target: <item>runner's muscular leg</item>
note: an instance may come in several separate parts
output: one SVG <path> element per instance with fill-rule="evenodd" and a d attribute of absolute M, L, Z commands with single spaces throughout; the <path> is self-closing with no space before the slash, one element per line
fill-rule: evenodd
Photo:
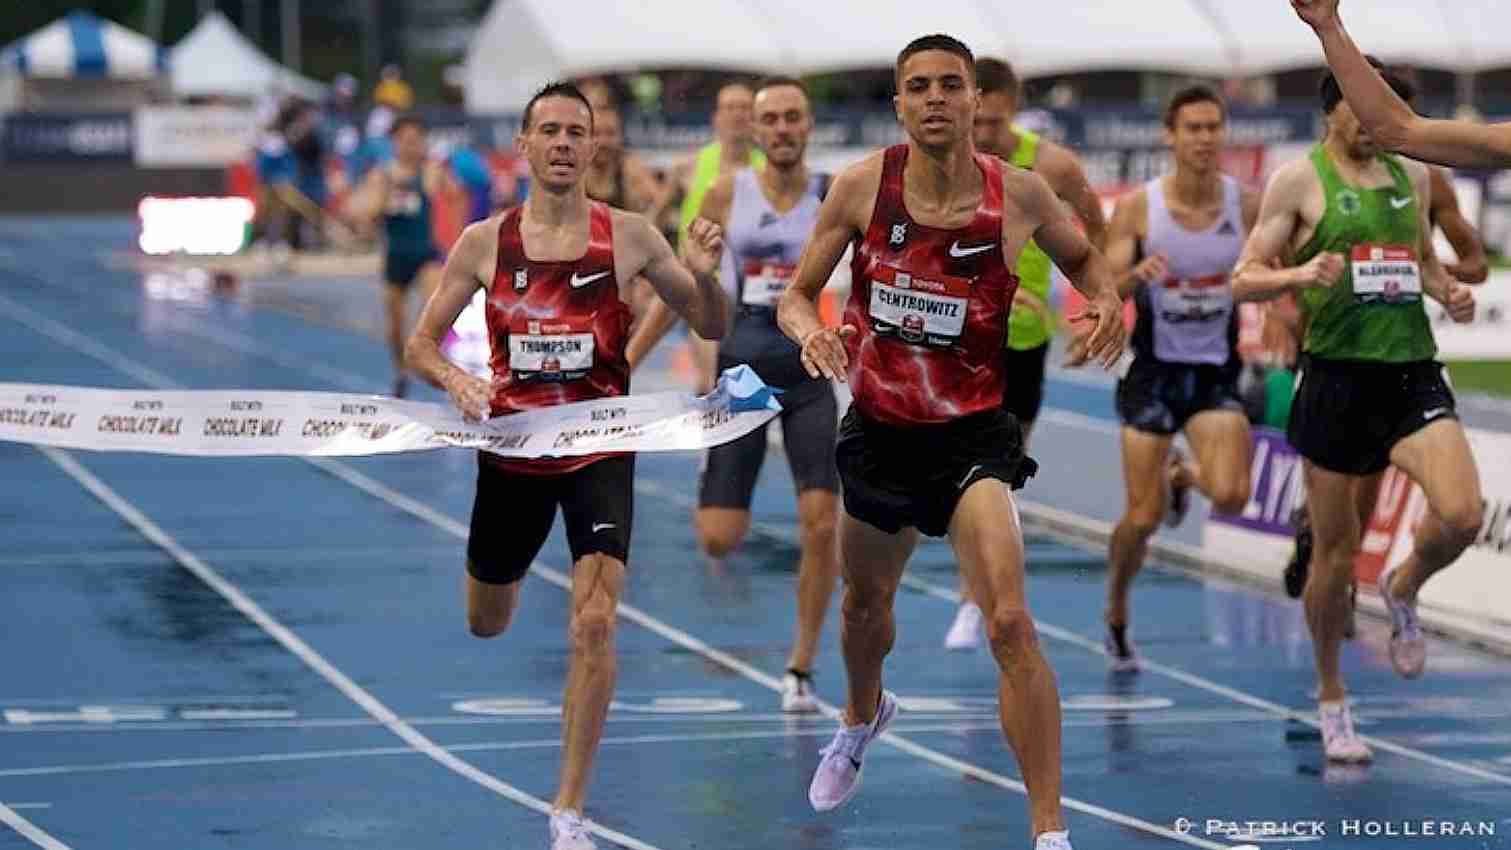
<path fill-rule="evenodd" d="M 1167 500 L 1166 473 L 1171 437 L 1124 427 L 1122 431 L 1122 461 L 1126 494 L 1126 511 L 1115 529 L 1109 545 L 1106 621 L 1111 625 L 1126 625 L 1128 621 L 1129 593 L 1133 579 L 1141 568 L 1147 552 L 1147 543 L 1163 517 Z"/>
<path fill-rule="evenodd" d="M 839 523 L 840 564 L 845 585 L 842 606 L 842 650 L 848 677 L 848 703 L 842 722 L 852 726 L 873 721 L 879 703 L 883 662 L 895 642 L 894 599 L 905 565 L 917 542 L 918 534 L 914 528 L 904 528 L 896 533 L 889 533 L 841 512 Z"/>
<path fill-rule="evenodd" d="M 788 668 L 806 671 L 812 671 L 824 623 L 839 573 L 836 532 L 839 495 L 827 489 L 811 488 L 798 494 L 798 510 L 801 533 L 801 555 L 797 593 L 797 621 L 794 645 L 788 659 Z"/>
<path fill-rule="evenodd" d="M 1311 569 L 1304 593 L 1305 611 L 1312 636 L 1320 689 L 1319 700 L 1326 702 L 1342 700 L 1346 691 L 1341 675 L 1339 659 L 1350 610 L 1349 590 L 1354 574 L 1354 560 L 1360 539 L 1356 491 L 1358 477 L 1329 471 L 1307 461 L 1305 465 L 1308 490 L 1308 508 L 1314 536 L 1314 550 Z"/>
<path fill-rule="evenodd" d="M 598 553 L 591 553 L 578 560 L 574 566 L 572 585 L 572 608 L 569 631 L 572 653 L 564 696 L 562 726 L 563 753 L 560 788 L 555 803 L 557 808 L 581 811 L 586 794 L 588 780 L 614 690 L 617 671 L 614 640 L 617 606 L 624 584 L 625 564 L 617 559 Z"/>
<path fill-rule="evenodd" d="M 1483 518 L 1483 499 L 1476 465 L 1462 425 L 1455 419 L 1440 419 L 1397 443 L 1391 453 L 1391 460 L 1422 488 L 1429 507 L 1416 534 L 1414 550 L 1394 576 L 1393 595 L 1411 601 L 1431 576 L 1449 565 L 1477 538 Z"/>
<path fill-rule="evenodd" d="M 1003 730 L 1017 758 L 1030 796 L 1034 835 L 1064 828 L 1060 805 L 1061 781 L 1061 730 L 1060 699 L 1055 675 L 1041 651 L 1026 599 L 1023 539 L 1018 513 L 1007 485 L 992 478 L 974 482 L 963 494 L 950 523 L 950 538 L 962 568 L 985 614 L 986 629 L 992 652 L 999 668 L 999 712 Z"/>
<path fill-rule="evenodd" d="M 1235 411 L 1210 410 L 1197 414 L 1188 421 L 1185 432 L 1197 462 L 1195 486 L 1212 502 L 1214 512 L 1225 515 L 1234 515 L 1242 511 L 1250 495 L 1252 440 L 1248 421 L 1244 415 Z"/>

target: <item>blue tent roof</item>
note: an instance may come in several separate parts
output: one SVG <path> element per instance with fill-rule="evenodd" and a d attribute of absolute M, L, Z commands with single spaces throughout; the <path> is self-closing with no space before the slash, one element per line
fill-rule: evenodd
<path fill-rule="evenodd" d="M 155 77 L 167 69 L 167 51 L 150 39 L 120 25 L 84 11 L 74 11 L 67 16 L 7 46 L 0 53 L 0 65 L 28 77 L 145 79 Z"/>

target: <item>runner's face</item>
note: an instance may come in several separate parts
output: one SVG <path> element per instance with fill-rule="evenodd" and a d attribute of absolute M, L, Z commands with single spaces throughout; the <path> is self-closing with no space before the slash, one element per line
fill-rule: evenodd
<path fill-rule="evenodd" d="M 812 118 L 807 100 L 800 88 L 790 85 L 765 88 L 755 97 L 755 142 L 766 154 L 769 162 L 777 167 L 794 166 L 802 162 L 813 126 Z"/>
<path fill-rule="evenodd" d="M 530 164 L 533 182 L 547 190 L 564 191 L 580 183 L 586 166 L 592 159 L 595 147 L 592 137 L 592 120 L 588 107 L 573 97 L 548 97 L 537 102 L 533 108 L 531 126 L 518 137 L 517 148 Z"/>
<path fill-rule="evenodd" d="M 602 165 L 608 165 L 615 161 L 623 152 L 622 122 L 617 112 L 611 110 L 595 111 L 594 118 L 593 140 L 596 146 L 595 162 Z"/>
<path fill-rule="evenodd" d="M 754 95 L 750 89 L 742 85 L 730 85 L 722 89 L 718 94 L 717 104 L 713 120 L 716 135 L 722 143 L 750 142 L 752 135 L 752 112 Z"/>
<path fill-rule="evenodd" d="M 393 140 L 394 144 L 395 156 L 400 160 L 408 164 L 414 164 L 423 161 L 428 153 L 426 132 L 421 128 L 412 124 L 405 126 L 396 133 Z"/>
<path fill-rule="evenodd" d="M 1226 141 L 1227 127 L 1223 111 L 1218 104 L 1208 101 L 1185 104 L 1175 114 L 1172 127 L 1165 130 L 1166 142 L 1170 145 L 1178 167 L 1201 173 L 1209 173 L 1218 167 L 1220 154 Z"/>
<path fill-rule="evenodd" d="M 910 56 L 899 70 L 899 92 L 894 101 L 897 114 L 906 132 L 916 143 L 925 148 L 939 150 L 952 148 L 971 138 L 979 98 L 971 71 L 964 59 L 956 54 L 939 50 L 925 50 Z"/>
<path fill-rule="evenodd" d="M 1377 156 L 1381 150 L 1378 144 L 1363 126 L 1345 100 L 1339 103 L 1328 117 L 1329 131 L 1338 141 L 1342 142 L 1351 158 L 1360 161 L 1370 160 Z"/>
<path fill-rule="evenodd" d="M 1017 98 L 1006 92 L 992 92 L 980 96 L 980 106 L 977 111 L 974 123 L 974 141 L 977 149 L 998 155 L 1008 154 L 1015 146 L 1012 139 L 1012 122 L 1018 110 Z"/>

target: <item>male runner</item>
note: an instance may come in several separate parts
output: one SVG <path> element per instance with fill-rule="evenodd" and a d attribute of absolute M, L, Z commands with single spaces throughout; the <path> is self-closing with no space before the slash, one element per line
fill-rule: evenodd
<path fill-rule="evenodd" d="M 1511 123 L 1485 124 L 1462 120 L 1437 120 L 1421 117 L 1395 92 L 1378 70 L 1374 68 L 1346 31 L 1339 15 L 1339 0 L 1290 0 L 1295 12 L 1316 32 L 1343 95 L 1367 131 L 1381 148 L 1421 160 L 1455 167 L 1492 169 L 1511 167 Z"/>
<path fill-rule="evenodd" d="M 727 302 L 714 276 L 721 247 L 719 227 L 702 222 L 693 228 L 683 251 L 688 268 L 678 262 L 666 240 L 642 217 L 587 200 L 582 181 L 593 152 L 591 109 L 580 91 L 560 82 L 546 87 L 528 103 L 517 148 L 530 165 L 533 188 L 524 205 L 467 227 L 448 260 L 440 288 L 426 307 L 407 349 L 410 366 L 447 392 L 467 417 L 495 416 L 628 392 L 629 369 L 623 354 L 631 315 L 625 300 L 631 281 L 639 274 L 701 334 L 717 339 L 727 326 Z M 633 454 L 514 461 L 480 452 L 478 482 L 467 552 L 467 619 L 473 635 L 492 638 L 507 629 L 517 605 L 523 578 L 550 531 L 560 504 L 574 563 L 570 633 L 572 651 L 564 700 L 561 782 L 550 823 L 553 850 L 590 850 L 594 847 L 581 814 L 590 770 L 614 688 L 616 668 L 613 645 L 617 600 L 623 587 L 632 516 Z M 440 339 L 480 287 L 488 291 L 487 314 L 493 349 L 491 384 L 452 365 L 439 352 Z"/>
<path fill-rule="evenodd" d="M 1349 615 L 1349 593 L 1360 534 L 1357 489 L 1361 481 L 1393 463 L 1422 487 L 1429 506 L 1411 556 L 1400 566 L 1382 574 L 1378 583 L 1394 624 L 1388 653 L 1397 672 L 1411 679 L 1422 672 L 1426 648 L 1414 605 L 1423 582 L 1451 563 L 1472 542 L 1480 526 L 1482 506 L 1477 470 L 1440 364 L 1422 295 L 1436 298 L 1458 322 L 1473 320 L 1473 293 L 1446 274 L 1430 247 L 1428 167 L 1385 154 L 1343 101 L 1338 80 L 1328 74 L 1320 90 L 1329 132 L 1308 157 L 1281 168 L 1267 187 L 1259 219 L 1235 271 L 1234 288 L 1237 297 L 1269 298 L 1297 290 L 1307 330 L 1300 379 L 1289 425 L 1289 439 L 1306 461 L 1308 506 L 1314 537 L 1313 567 L 1304 594 L 1320 683 L 1320 717 L 1328 760 L 1366 763 L 1373 753 L 1355 733 L 1340 669 L 1340 649 Z M 1289 257 L 1293 268 L 1271 268 L 1271 260 Z"/>
<path fill-rule="evenodd" d="M 1226 105 L 1213 90 L 1196 85 L 1176 92 L 1164 112 L 1165 140 L 1173 152 L 1174 173 L 1156 179 L 1117 201 L 1106 253 L 1122 293 L 1133 295 L 1138 314 L 1131 342 L 1136 357 L 1117 388 L 1126 501 L 1125 511 L 1109 542 L 1105 647 L 1115 672 L 1136 672 L 1139 664 L 1128 636 L 1130 588 L 1145 559 L 1148 541 L 1173 500 L 1177 519 L 1184 514 L 1188 488 L 1194 485 L 1209 498 L 1218 514 L 1237 514 L 1249 498 L 1251 435 L 1237 386 L 1241 364 L 1237 355 L 1237 315 L 1229 277 L 1258 213 L 1259 197 L 1219 170 L 1226 133 Z M 1183 431 L 1195 456 L 1189 461 L 1178 454 L 1171 463 L 1172 439 Z"/>
<path fill-rule="evenodd" d="M 619 209 L 635 212 L 644 212 L 653 202 L 658 189 L 655 178 L 642 160 L 626 150 L 624 143 L 622 118 L 617 108 L 608 105 L 594 108 L 594 129 L 596 152 L 585 181 L 588 197 Z"/>
<path fill-rule="evenodd" d="M 1002 728 L 1018 760 L 1029 793 L 1036 850 L 1065 850 L 1070 847 L 1061 812 L 1060 711 L 1055 677 L 1039 648 L 1024 592 L 1023 540 L 1011 491 L 1021 486 L 1037 467 L 1023 452 L 1021 426 L 1001 405 L 1010 376 L 1002 352 L 1017 279 L 1010 268 L 1032 237 L 1088 298 L 1087 317 L 1096 320 L 1087 351 L 1108 366 L 1121 354 L 1125 339 L 1120 302 L 1104 259 L 1070 221 L 1044 179 L 974 150 L 971 134 L 978 101 L 972 53 L 951 36 L 930 35 L 911 42 L 898 57 L 896 109 L 909 141 L 854 164 L 837 177 L 777 315 L 784 331 L 797 342 L 809 375 L 850 381 L 855 400 L 842 425 L 837 451 L 844 503 L 839 533 L 845 587 L 842 633 L 849 689 L 842 727 L 824 752 L 808 793 L 820 812 L 841 805 L 857 792 L 865 750 L 897 716 L 897 700 L 881 683 L 882 663 L 896 638 L 892 602 L 918 534 L 949 536 L 974 597 L 987 613 L 987 633 L 998 664 Z M 841 256 L 854 243 L 852 290 L 841 328 L 823 327 L 815 302 Z"/>
<path fill-rule="evenodd" d="M 390 162 L 369 171 L 363 192 L 370 201 L 367 209 L 369 218 L 383 217 L 385 256 L 383 270 L 385 315 L 388 341 L 396 372 L 393 396 L 401 399 L 406 394 L 408 378 L 404 365 L 405 324 L 408 293 L 419 280 L 422 299 L 428 299 L 436 286 L 442 255 L 434 243 L 432 215 L 434 195 L 439 191 L 442 176 L 436 164 L 426 162 L 429 148 L 427 128 L 419 117 L 403 116 L 394 121 L 389 130 L 394 156 Z"/>
<path fill-rule="evenodd" d="M 974 139 L 977 150 L 996 155 L 1015 166 L 1039 173 L 1079 218 L 1092 245 L 1103 249 L 1107 226 L 1099 199 L 1090 187 L 1081 164 L 1072 151 L 1013 124 L 1021 105 L 1021 86 L 1009 62 L 984 57 L 976 62 L 976 71 L 981 100 L 974 124 Z M 1020 283 L 1011 312 L 1006 352 L 1009 372 L 1015 377 L 1004 395 L 1004 410 L 1015 415 L 1024 429 L 1025 449 L 1043 401 L 1046 363 L 1055 324 L 1050 308 L 1053 266 L 1047 255 L 1030 240 L 1014 267 Z M 963 600 L 945 639 L 946 648 L 954 650 L 974 649 L 983 642 L 982 615 L 962 577 L 960 592 Z"/>
<path fill-rule="evenodd" d="M 716 106 L 712 119 L 715 140 L 672 168 L 662 194 L 648 214 L 652 221 L 660 221 L 662 210 L 680 198 L 679 242 L 684 239 L 691 222 L 699 215 L 706 193 L 722 175 L 746 168 L 763 169 L 766 163 L 765 155 L 754 144 L 752 121 L 754 91 L 747 82 L 733 81 L 721 86 L 716 95 Z M 701 393 L 709 390 L 714 382 L 718 344 L 695 334 L 689 337 L 698 374 L 697 390 Z M 720 278 L 728 295 L 731 291 L 734 272 L 726 262 L 720 267 Z"/>
<path fill-rule="evenodd" d="M 793 78 L 773 77 L 758 85 L 754 105 L 757 143 L 768 159 L 765 170 L 745 169 L 720 177 L 704 198 L 701 217 L 722 227 L 728 267 L 734 269 L 735 324 L 719 345 L 718 369 L 746 363 L 769 385 L 781 389 L 783 444 L 797 493 L 801 539 L 796 636 L 788 658 L 781 703 L 785 712 L 816 712 L 819 707 L 812 685 L 812 672 L 824 621 L 838 574 L 835 548 L 838 478 L 834 463 L 837 403 L 829 381 L 810 377 L 800 363 L 798 347 L 776 325 L 776 308 L 812 230 L 831 175 L 811 172 L 805 162 L 806 145 L 814 123 L 804 84 Z M 753 491 L 768 448 L 765 425 L 738 440 L 709 449 L 701 470 L 696 525 L 701 548 L 712 558 L 722 558 L 737 547 L 749 531 Z M 628 359 L 634 369 L 677 318 L 658 301 L 629 344 Z"/>

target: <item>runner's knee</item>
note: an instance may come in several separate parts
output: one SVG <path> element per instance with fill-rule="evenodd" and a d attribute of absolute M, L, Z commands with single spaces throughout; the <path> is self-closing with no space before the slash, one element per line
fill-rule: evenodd
<path fill-rule="evenodd" d="M 1248 474 L 1218 481 L 1211 496 L 1212 505 L 1214 512 L 1224 515 L 1235 515 L 1241 512 L 1246 505 L 1250 494 L 1250 483 Z"/>
<path fill-rule="evenodd" d="M 748 527 L 748 518 L 745 522 L 733 521 L 724 518 L 716 519 L 700 516 L 697 523 L 697 528 L 700 547 L 705 554 L 712 558 L 723 558 L 735 550 L 741 543 Z"/>
<path fill-rule="evenodd" d="M 996 608 L 986 622 L 987 636 L 994 656 L 1004 670 L 1012 665 L 1020 663 L 1037 646 L 1037 637 L 1033 620 L 1027 609 L 1019 605 L 1003 605 Z"/>
<path fill-rule="evenodd" d="M 1439 515 L 1448 540 L 1457 547 L 1466 547 L 1472 544 L 1478 536 L 1482 526 L 1483 516 L 1483 501 L 1475 504 L 1467 500 L 1461 500 Z"/>

